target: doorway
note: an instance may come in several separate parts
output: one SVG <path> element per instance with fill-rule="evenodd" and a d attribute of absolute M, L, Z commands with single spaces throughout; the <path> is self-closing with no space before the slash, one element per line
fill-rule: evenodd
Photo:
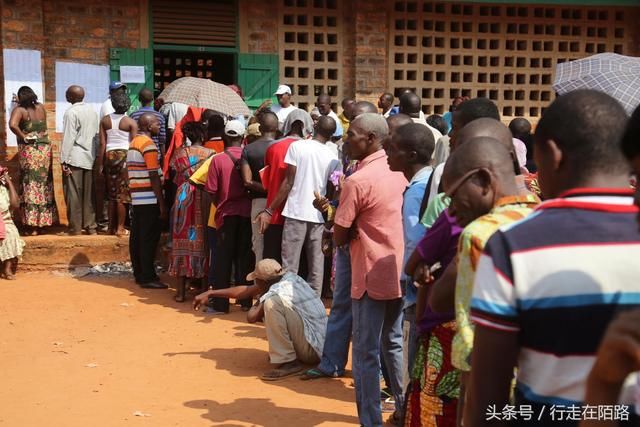
<path fill-rule="evenodd" d="M 166 50 L 154 50 L 154 88 L 157 95 L 169 84 L 175 80 L 182 77 L 192 77 L 207 78 L 222 84 L 232 84 L 235 82 L 236 62 L 235 53 L 199 52 L 180 51 Z"/>

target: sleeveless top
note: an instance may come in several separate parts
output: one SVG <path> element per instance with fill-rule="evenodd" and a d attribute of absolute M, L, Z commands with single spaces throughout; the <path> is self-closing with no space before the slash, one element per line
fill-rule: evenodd
<path fill-rule="evenodd" d="M 27 109 L 28 116 L 28 120 L 23 120 L 20 124 L 20 129 L 26 136 L 25 140 L 19 142 L 23 144 L 51 144 L 48 136 L 47 125 L 46 120 L 32 120 L 31 115 L 29 109 Z"/>
<path fill-rule="evenodd" d="M 114 113 L 109 115 L 112 124 L 111 128 L 106 131 L 107 140 L 106 143 L 106 151 L 119 150 L 128 150 L 130 142 L 129 139 L 129 132 L 120 130 L 119 127 L 120 122 L 124 115 Z"/>

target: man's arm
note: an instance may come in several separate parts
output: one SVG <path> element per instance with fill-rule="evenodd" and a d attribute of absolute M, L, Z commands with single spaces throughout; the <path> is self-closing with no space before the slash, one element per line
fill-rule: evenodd
<path fill-rule="evenodd" d="M 194 310 L 198 310 L 201 306 L 207 302 L 210 297 L 242 299 L 251 298 L 257 296 L 260 292 L 260 288 L 256 285 L 250 285 L 248 286 L 236 286 L 226 289 L 208 290 L 196 296 L 193 303 Z"/>
<path fill-rule="evenodd" d="M 282 183 L 276 196 L 268 208 L 273 209 L 278 209 L 282 207 L 285 203 L 294 184 L 297 167 L 292 165 L 287 165 L 287 170 L 284 182 Z"/>
<path fill-rule="evenodd" d="M 455 298 L 455 292 L 457 276 L 457 264 L 454 259 L 447 267 L 442 275 L 433 285 L 429 299 L 429 305 L 434 312 L 439 313 L 447 313 L 454 310 Z"/>
<path fill-rule="evenodd" d="M 150 178 L 150 182 L 160 210 L 160 219 L 167 219 L 167 215 L 166 208 L 163 198 L 162 187 L 160 176 L 159 176 L 157 171 L 150 171 L 149 174 Z"/>
<path fill-rule="evenodd" d="M 164 220 L 167 216 L 166 206 L 163 199 L 162 185 L 160 176 L 158 173 L 159 167 L 160 169 L 158 151 L 152 140 L 150 143 L 144 150 L 143 155 L 149 174 L 150 181 L 160 212 L 160 218 Z"/>
<path fill-rule="evenodd" d="M 350 229 L 341 226 L 334 223 L 334 231 L 333 236 L 334 244 L 338 247 L 343 246 L 349 243 L 351 239 L 350 236 Z"/>
<path fill-rule="evenodd" d="M 260 225 L 260 233 L 263 234 L 270 224 L 271 221 L 272 211 L 281 207 L 286 201 L 295 181 L 296 166 L 291 165 L 287 165 L 287 172 L 284 180 L 280 187 L 276 196 L 270 205 L 266 210 L 258 214 L 254 221 Z"/>
<path fill-rule="evenodd" d="M 258 302 L 248 311 L 247 316 L 247 321 L 250 323 L 256 323 L 262 321 L 264 317 L 264 306 L 262 302 Z"/>
<path fill-rule="evenodd" d="M 640 308 L 624 312 L 611 322 L 600 344 L 595 363 L 588 377 L 584 404 L 593 406 L 616 405 L 625 381 L 629 374 L 640 370 L 640 328 Z M 616 426 L 620 424 L 615 420 L 606 421 L 601 420 L 584 420 L 580 423 L 580 427 L 603 426 Z"/>
<path fill-rule="evenodd" d="M 487 405 L 494 405 L 498 409 L 509 403 L 512 381 L 519 351 L 520 319 L 517 298 L 517 288 L 512 267 L 509 246 L 504 239 L 504 235 L 499 230 L 488 240 L 483 252 L 476 264 L 471 302 L 471 318 L 476 325 L 471 362 L 472 369 L 467 389 L 464 412 L 464 425 L 470 427 L 486 424 Z M 474 250 L 472 246 L 468 254 L 473 260 Z"/>
<path fill-rule="evenodd" d="M 476 324 L 475 335 L 472 357 L 471 371 L 464 408 L 464 427 L 480 426 L 486 424 L 486 412 L 489 405 L 493 405 L 497 408 L 502 408 L 509 403 L 511 386 L 518 353 L 518 334 L 511 331 L 504 331 Z"/>
<path fill-rule="evenodd" d="M 99 132 L 99 140 L 100 142 L 97 156 L 96 163 L 98 167 L 98 173 L 101 174 L 103 173 L 104 164 L 104 160 L 106 153 L 106 145 L 107 137 L 104 123 L 105 119 L 100 121 Z"/>
<path fill-rule="evenodd" d="M 246 189 L 253 191 L 262 193 L 266 192 L 261 182 L 253 181 L 252 172 L 249 165 L 243 162 L 240 170 L 244 185 Z"/>

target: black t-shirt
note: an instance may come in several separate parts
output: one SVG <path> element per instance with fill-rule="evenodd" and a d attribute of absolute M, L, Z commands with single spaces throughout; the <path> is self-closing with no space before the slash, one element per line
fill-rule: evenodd
<path fill-rule="evenodd" d="M 275 140 L 271 139 L 263 139 L 261 138 L 246 146 L 243 151 L 241 159 L 241 163 L 248 164 L 252 173 L 252 180 L 254 181 L 261 182 L 259 171 L 265 167 L 265 156 L 268 146 Z M 249 197 L 253 199 L 258 198 L 266 198 L 266 192 L 260 193 L 249 191 Z"/>

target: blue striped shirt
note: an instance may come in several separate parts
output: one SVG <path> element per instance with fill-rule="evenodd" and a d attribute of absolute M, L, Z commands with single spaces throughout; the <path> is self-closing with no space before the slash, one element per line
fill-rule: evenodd
<path fill-rule="evenodd" d="M 609 323 L 619 311 L 640 307 L 640 232 L 636 220 L 639 210 L 634 205 L 631 191 L 619 190 L 574 189 L 557 199 L 546 201 L 529 217 L 503 228 L 491 237 L 478 264 L 471 305 L 473 321 L 479 326 L 517 333 L 519 346 L 516 396 L 519 404 L 540 405 L 578 405 L 584 400 L 586 379 L 592 367 L 599 344 Z"/>
<path fill-rule="evenodd" d="M 166 144 L 166 120 L 164 116 L 160 112 L 156 111 L 151 107 L 142 107 L 134 112 L 130 114 L 130 117 L 138 123 L 139 119 L 143 114 L 148 113 L 155 115 L 159 122 L 160 126 L 160 131 L 158 136 L 152 137 L 152 139 L 158 148 L 161 154 L 163 150 L 162 149 Z"/>

